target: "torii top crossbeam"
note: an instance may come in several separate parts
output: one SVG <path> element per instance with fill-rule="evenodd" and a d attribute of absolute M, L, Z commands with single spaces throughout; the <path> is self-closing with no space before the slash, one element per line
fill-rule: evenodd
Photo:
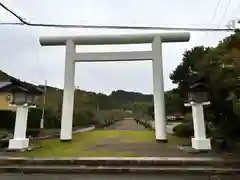
<path fill-rule="evenodd" d="M 40 37 L 39 41 L 42 46 L 61 46 L 66 45 L 67 40 L 72 39 L 76 45 L 90 45 L 121 44 L 133 44 L 152 43 L 154 38 L 154 37 L 159 36 L 161 37 L 161 42 L 185 42 L 189 41 L 190 35 L 190 33 L 184 32 L 182 33 L 158 33 L 152 34 L 154 33 L 148 34 L 139 34 L 129 35 L 131 34 L 125 35 L 118 35 L 120 34 L 112 35 L 97 35 L 71 36 L 53 36 L 49 37 L 45 36 L 46 37 Z"/>

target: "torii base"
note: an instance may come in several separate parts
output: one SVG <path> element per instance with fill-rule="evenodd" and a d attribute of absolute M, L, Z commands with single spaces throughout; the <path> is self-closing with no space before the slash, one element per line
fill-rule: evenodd
<path fill-rule="evenodd" d="M 23 150 L 29 147 L 29 139 L 27 138 L 25 139 L 13 139 L 9 140 L 9 145 L 8 149 L 11 150 Z"/>
<path fill-rule="evenodd" d="M 65 143 L 70 142 L 73 140 L 71 139 L 61 139 L 61 142 L 67 142 Z"/>
<path fill-rule="evenodd" d="M 157 139 L 155 140 L 159 143 L 168 143 L 168 140 L 166 139 Z"/>

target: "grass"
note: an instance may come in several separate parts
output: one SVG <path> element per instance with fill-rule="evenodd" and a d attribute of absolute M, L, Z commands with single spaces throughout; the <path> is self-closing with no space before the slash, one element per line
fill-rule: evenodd
<path fill-rule="evenodd" d="M 119 157 L 136 157 L 140 155 L 133 151 L 119 151 L 115 149 L 109 148 L 109 146 L 104 146 L 104 148 L 96 148 L 95 149 L 96 145 L 101 145 L 108 141 L 119 143 L 150 143 L 155 143 L 155 139 L 154 132 L 149 130 L 133 131 L 135 130 L 97 130 L 95 131 L 78 133 L 73 135 L 73 140 L 69 142 L 60 142 L 59 138 L 55 139 L 39 140 L 34 142 L 34 143 L 43 147 L 27 152 L 23 152 L 17 155 L 23 156 L 50 157 L 77 157 L 82 156 L 82 157 L 86 156 L 91 157 L 89 156 L 102 157 L 106 156 Z M 177 139 L 172 138 L 171 142 L 176 143 Z"/>

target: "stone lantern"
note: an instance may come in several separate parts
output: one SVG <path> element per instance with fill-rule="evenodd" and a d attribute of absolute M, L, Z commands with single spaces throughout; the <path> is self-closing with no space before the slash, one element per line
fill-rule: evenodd
<path fill-rule="evenodd" d="M 203 105 L 207 105 L 211 104 L 208 101 L 208 86 L 202 81 L 204 81 L 202 77 L 198 76 L 193 79 L 189 85 L 188 94 L 188 103 L 184 105 L 187 107 L 191 106 L 192 107 L 192 111 L 194 130 L 194 138 L 192 138 L 192 148 L 196 149 L 197 150 L 210 150 L 211 146 L 210 139 L 207 139 L 206 136 L 205 123 L 204 118 Z"/>
<path fill-rule="evenodd" d="M 13 105 L 17 105 L 16 106 L 27 104 L 30 105 L 34 105 L 35 99 L 36 99 L 36 95 L 34 94 L 29 94 L 29 92 L 28 91 L 24 91 L 16 90 L 18 91 L 14 90 L 16 91 L 12 91 L 12 93 L 9 103 Z"/>
<path fill-rule="evenodd" d="M 200 103 L 208 101 L 208 86 L 206 84 L 199 82 L 197 83 L 196 83 L 190 86 L 189 89 L 188 96 L 188 100 L 189 102 L 193 102 Z"/>
<path fill-rule="evenodd" d="M 42 94 L 42 90 L 39 89 L 35 86 L 23 82 L 17 81 L 18 82 L 13 82 L 13 87 L 8 91 L 12 94 L 11 95 L 9 99 L 9 105 L 15 107 L 16 109 L 16 116 L 14 133 L 14 137 L 9 142 L 9 147 L 7 147 L 11 150 L 20 150 L 27 149 L 29 145 L 29 140 L 26 136 L 27 122 L 28 114 L 28 110 L 29 108 L 33 108 L 35 107 L 34 103 L 38 95 Z"/>

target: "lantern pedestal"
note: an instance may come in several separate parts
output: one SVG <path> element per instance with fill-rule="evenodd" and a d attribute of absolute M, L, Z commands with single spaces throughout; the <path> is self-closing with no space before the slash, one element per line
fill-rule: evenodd
<path fill-rule="evenodd" d="M 191 140 L 192 144 L 192 148 L 198 150 L 210 150 L 211 148 L 211 143 L 210 139 L 202 139 L 192 138 Z"/>
<path fill-rule="evenodd" d="M 209 105 L 210 103 L 211 102 L 206 102 L 200 103 L 190 102 L 189 104 L 185 104 L 185 106 L 191 106 L 192 108 L 193 123 L 194 129 L 194 138 L 192 138 L 192 148 L 196 149 L 197 150 L 210 150 L 211 148 L 211 144 L 210 139 L 207 139 L 206 136 L 205 124 L 204 117 L 203 109 L 203 105 Z"/>
<path fill-rule="evenodd" d="M 15 107 L 17 108 L 16 113 L 15 127 L 14 132 L 14 138 L 9 141 L 9 149 L 12 150 L 20 150 L 28 148 L 29 144 L 29 139 L 26 138 L 27 121 L 28 113 L 28 109 L 29 107 L 26 103 L 25 105 L 17 106 Z"/>

